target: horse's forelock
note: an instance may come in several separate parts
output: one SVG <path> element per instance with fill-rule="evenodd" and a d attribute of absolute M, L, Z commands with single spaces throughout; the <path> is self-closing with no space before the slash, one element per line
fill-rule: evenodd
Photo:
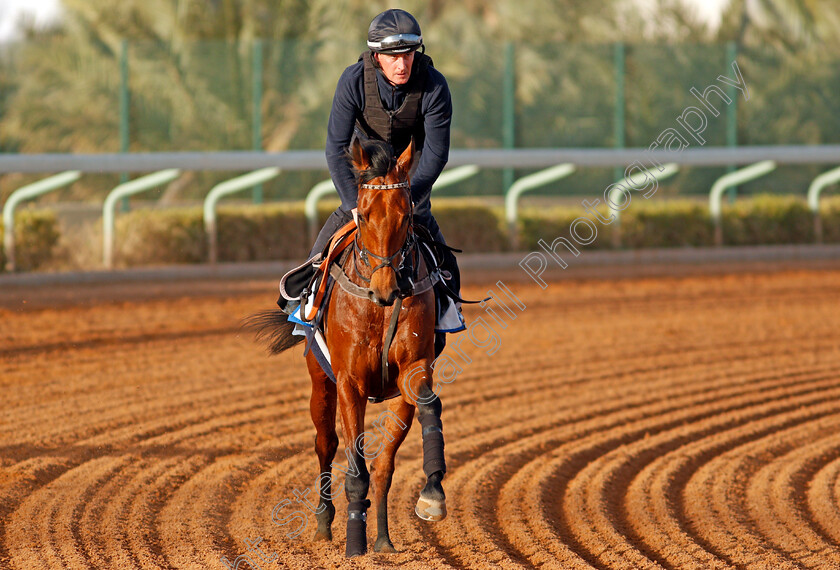
<path fill-rule="evenodd" d="M 374 140 L 370 140 L 363 143 L 363 147 L 369 159 L 370 165 L 368 169 L 356 172 L 360 184 L 367 183 L 374 179 L 386 176 L 390 172 L 396 167 L 396 159 L 393 155 L 392 150 L 390 145 L 382 141 Z"/>

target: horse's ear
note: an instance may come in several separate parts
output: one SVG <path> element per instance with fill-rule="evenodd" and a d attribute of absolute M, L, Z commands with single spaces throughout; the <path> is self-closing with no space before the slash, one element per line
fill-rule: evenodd
<path fill-rule="evenodd" d="M 413 162 L 416 155 L 415 150 L 414 138 L 412 136 L 410 143 L 397 160 L 397 168 L 403 175 L 408 175 L 413 165 Z"/>
<path fill-rule="evenodd" d="M 365 151 L 359 139 L 354 137 L 351 143 L 350 150 L 350 156 L 352 165 L 357 172 L 368 170 L 370 167 L 370 160 L 368 155 Z"/>

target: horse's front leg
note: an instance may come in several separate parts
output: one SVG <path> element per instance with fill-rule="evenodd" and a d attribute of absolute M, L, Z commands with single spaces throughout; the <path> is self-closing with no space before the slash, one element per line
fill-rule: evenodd
<path fill-rule="evenodd" d="M 375 436 L 384 440 L 377 449 L 378 453 L 373 462 L 371 475 L 377 510 L 377 537 L 374 547 L 375 552 L 396 552 L 389 535 L 387 501 L 395 466 L 395 458 L 397 451 L 407 435 L 410 428 L 414 413 L 414 406 L 401 398 L 395 398 L 389 404 L 389 409 L 378 416 L 374 423 Z"/>
<path fill-rule="evenodd" d="M 432 371 L 429 363 L 421 361 L 408 368 L 402 384 L 403 396 L 416 406 L 418 413 L 418 419 L 422 429 L 423 453 L 423 470 L 428 480 L 420 494 L 415 510 L 416 514 L 421 518 L 428 521 L 439 521 L 445 518 L 447 513 L 446 509 L 445 496 L 441 482 L 446 471 L 441 415 L 442 408 L 440 400 L 432 389 Z"/>
<path fill-rule="evenodd" d="M 312 390 L 310 400 L 310 412 L 313 423 L 316 428 L 316 437 L 315 446 L 319 461 L 320 475 L 318 480 L 319 504 L 316 514 L 317 527 L 313 540 L 332 540 L 331 526 L 335 515 L 335 510 L 332 500 L 332 464 L 338 445 L 338 439 L 335 428 L 336 416 L 336 387 L 323 371 L 311 352 L 307 355 L 307 362 L 312 382 Z"/>
<path fill-rule="evenodd" d="M 360 448 L 365 443 L 359 438 L 363 436 L 366 399 L 350 379 L 343 375 L 338 378 L 338 399 L 343 428 L 346 453 L 348 463 L 345 481 L 345 493 L 348 503 L 346 554 L 348 558 L 365 554 L 367 550 L 366 527 L 366 512 L 371 503 L 367 498 L 370 478 Z"/>

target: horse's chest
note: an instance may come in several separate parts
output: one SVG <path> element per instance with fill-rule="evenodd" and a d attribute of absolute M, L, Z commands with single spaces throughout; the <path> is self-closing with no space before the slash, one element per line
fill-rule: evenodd
<path fill-rule="evenodd" d="M 366 362 L 373 366 L 379 367 L 386 329 L 385 323 L 377 322 L 382 319 L 381 314 L 375 319 L 357 319 L 352 323 L 343 323 L 338 327 L 334 327 L 332 335 L 328 335 L 328 341 L 331 347 L 336 347 L 337 352 L 342 353 L 347 357 L 352 358 L 360 363 Z"/>

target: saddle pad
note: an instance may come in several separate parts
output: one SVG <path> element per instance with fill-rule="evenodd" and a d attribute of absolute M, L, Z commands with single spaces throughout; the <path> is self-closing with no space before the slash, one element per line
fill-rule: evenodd
<path fill-rule="evenodd" d="M 447 296 L 438 296 L 436 305 L 437 311 L 435 333 L 452 333 L 459 332 L 466 329 L 465 321 L 460 309 L 460 303 L 457 303 Z M 441 300 L 443 305 L 441 307 Z"/>
<path fill-rule="evenodd" d="M 331 367 L 331 361 L 329 352 L 321 330 L 317 330 L 313 332 L 314 343 L 310 348 L 322 369 L 333 383 L 338 383 Z M 303 336 L 307 336 L 306 328 L 312 328 L 311 324 L 306 323 L 300 319 L 300 313 L 301 309 L 299 306 L 294 314 L 290 315 L 288 320 L 294 322 L 295 326 L 292 332 L 293 335 Z"/>

